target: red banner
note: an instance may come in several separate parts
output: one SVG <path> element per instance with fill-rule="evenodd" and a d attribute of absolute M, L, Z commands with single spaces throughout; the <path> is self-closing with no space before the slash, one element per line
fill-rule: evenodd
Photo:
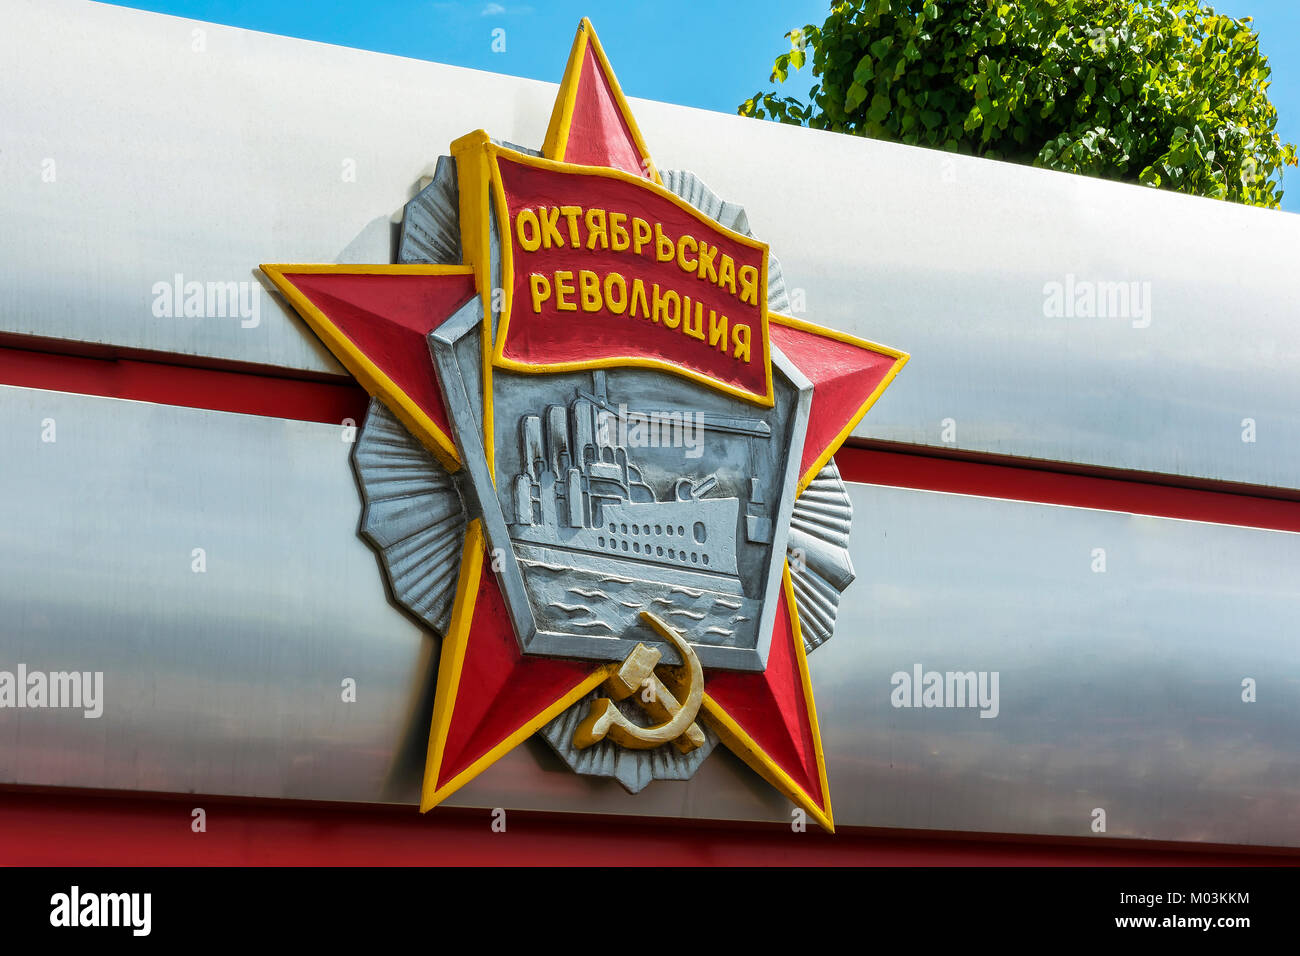
<path fill-rule="evenodd" d="M 636 365 L 657 367 L 705 382 L 764 405 L 772 401 L 767 312 L 767 245 L 724 228 L 658 185 L 621 172 L 556 163 L 496 150 L 496 176 L 506 213 L 499 218 L 505 281 L 511 293 L 509 308 L 498 331 L 495 362 L 503 367 L 530 370 Z"/>

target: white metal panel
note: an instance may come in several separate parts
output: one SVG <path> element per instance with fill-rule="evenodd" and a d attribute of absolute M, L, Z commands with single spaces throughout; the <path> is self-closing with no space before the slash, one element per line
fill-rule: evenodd
<path fill-rule="evenodd" d="M 661 168 L 692 168 L 723 197 L 745 205 L 756 234 L 772 244 L 807 318 L 907 350 L 913 361 L 856 432 L 858 436 L 946 448 L 1300 489 L 1300 418 L 1296 414 L 1300 360 L 1300 216 L 643 101 L 633 101 L 639 122 Z M 341 370 L 294 315 L 264 293 L 257 328 L 229 318 L 156 318 L 152 310 L 154 283 L 185 280 L 253 282 L 260 261 L 389 261 L 394 217 L 452 139 L 479 126 L 512 143 L 541 144 L 555 86 L 72 0 L 5 0 L 0 56 L 8 69 L 0 95 L 0 144 L 7 170 L 0 193 L 0 331 L 325 372 Z M 1104 284 L 1135 283 L 1140 297 L 1124 316 L 1045 316 L 1050 282 L 1107 295 Z M 556 75 L 562 66 L 567 35 L 556 39 Z M 205 30 L 203 53 L 193 50 L 195 28 Z"/>

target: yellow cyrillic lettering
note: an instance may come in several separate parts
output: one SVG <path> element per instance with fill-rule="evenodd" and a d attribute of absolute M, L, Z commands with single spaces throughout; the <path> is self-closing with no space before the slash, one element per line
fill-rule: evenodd
<path fill-rule="evenodd" d="M 692 304 L 689 297 L 685 297 L 685 303 L 683 311 L 683 329 L 686 334 L 703 341 L 705 337 L 703 329 L 703 304 L 699 302 L 694 303 L 694 309 L 692 315 Z"/>
<path fill-rule="evenodd" d="M 729 255 L 723 254 L 718 269 L 718 277 L 717 282 L 720 287 L 726 286 L 730 293 L 736 295 L 736 280 L 734 260 Z"/>
<path fill-rule="evenodd" d="M 643 280 L 638 278 L 633 280 L 628 315 L 634 318 L 638 313 L 638 301 L 641 308 L 640 317 L 650 319 L 652 314 Z"/>
<path fill-rule="evenodd" d="M 635 216 L 632 221 L 633 241 L 633 250 L 635 254 L 641 254 L 641 249 L 650 241 L 652 234 L 650 224 L 645 220 Z"/>
<path fill-rule="evenodd" d="M 615 315 L 621 315 L 625 312 L 628 302 L 628 293 L 626 281 L 620 273 L 611 272 L 606 277 L 604 283 L 604 298 L 606 307 Z"/>
<path fill-rule="evenodd" d="M 581 309 L 585 312 L 599 312 L 602 307 L 602 299 L 600 293 L 600 281 L 598 275 L 592 270 L 580 270 L 578 275 L 579 283 L 579 294 Z"/>
<path fill-rule="evenodd" d="M 719 316 L 712 308 L 709 314 L 709 337 L 708 342 L 711 347 L 716 347 L 725 353 L 728 347 L 728 318 L 724 315 Z"/>
<path fill-rule="evenodd" d="M 656 259 L 660 262 L 671 262 L 676 256 L 676 250 L 673 241 L 663 233 L 661 223 L 655 222 L 654 229 L 656 248 Z"/>
<path fill-rule="evenodd" d="M 624 251 L 628 249 L 630 244 L 630 238 L 626 225 L 627 217 L 626 213 L 611 212 L 609 216 L 610 235 L 611 247 L 614 251 Z"/>
<path fill-rule="evenodd" d="M 598 208 L 587 209 L 585 220 L 588 235 L 586 247 L 589 250 L 594 250 L 598 240 L 601 249 L 609 249 L 609 244 L 606 229 L 606 214 L 605 210 Z"/>
<path fill-rule="evenodd" d="M 668 290 L 661 295 L 659 286 L 656 282 L 652 287 L 653 293 L 653 318 L 656 323 L 660 322 L 669 329 L 677 329 L 681 322 L 681 300 L 677 292 L 673 290 Z M 670 302 L 672 306 L 672 313 L 668 312 Z"/>
<path fill-rule="evenodd" d="M 539 210 L 542 229 L 542 240 L 544 248 L 550 249 L 553 245 L 559 247 L 564 245 L 563 238 L 558 228 L 559 208 L 540 206 Z"/>
<path fill-rule="evenodd" d="M 692 251 L 698 248 L 697 240 L 693 236 L 685 235 L 679 240 L 677 248 L 677 261 L 680 268 L 685 272 L 690 273 L 694 271 L 698 262 L 695 259 L 687 260 L 685 254 L 688 244 Z"/>
<path fill-rule="evenodd" d="M 701 241 L 698 250 L 698 268 L 697 273 L 698 277 L 716 283 L 717 279 L 714 262 L 719 250 L 716 246 L 710 246 L 706 243 Z"/>
<path fill-rule="evenodd" d="M 750 359 L 750 327 L 745 324 L 734 324 L 732 329 L 733 357 L 740 359 L 748 363 Z"/>
<path fill-rule="evenodd" d="M 558 269 L 555 273 L 555 301 L 557 310 L 574 312 L 578 311 L 576 303 L 567 300 L 565 296 L 572 295 L 575 291 L 572 271 Z"/>
<path fill-rule="evenodd" d="M 758 271 L 756 267 L 749 265 L 742 265 L 739 271 L 740 291 L 740 301 L 754 305 L 758 305 Z"/>
<path fill-rule="evenodd" d="M 540 307 L 551 296 L 551 284 L 545 275 L 534 273 L 529 276 L 532 306 L 535 313 L 540 313 Z"/>
<path fill-rule="evenodd" d="M 531 252 L 537 250 L 541 245 L 540 229 L 537 217 L 533 210 L 525 208 L 516 216 L 516 229 L 518 241 L 524 250 Z M 530 235 L 525 234 L 525 225 L 530 225 Z"/>
<path fill-rule="evenodd" d="M 581 245 L 578 234 L 577 220 L 582 211 L 582 206 L 567 205 L 559 207 L 559 213 L 565 217 L 567 221 L 569 231 L 570 243 L 573 248 L 580 248 Z"/>

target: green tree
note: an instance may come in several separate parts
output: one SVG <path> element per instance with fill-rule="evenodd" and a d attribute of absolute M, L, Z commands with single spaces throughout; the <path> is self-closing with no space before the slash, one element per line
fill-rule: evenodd
<path fill-rule="evenodd" d="M 1297 163 L 1295 145 L 1282 143 L 1275 131 L 1277 114 L 1267 95 L 1270 68 L 1248 19 L 1234 20 L 1189 0 L 846 0 L 833 3 L 826 21 L 789 32 L 790 50 L 777 57 L 770 81 L 783 83 L 811 57 L 812 87 L 807 101 L 762 91 L 740 105 L 738 113 L 800 125 L 1145 184 L 1182 192 L 1270 207 L 1280 204 L 1282 168 Z"/>

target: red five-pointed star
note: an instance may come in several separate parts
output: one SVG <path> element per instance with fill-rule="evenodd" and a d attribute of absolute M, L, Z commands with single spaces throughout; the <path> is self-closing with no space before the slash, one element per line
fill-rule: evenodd
<path fill-rule="evenodd" d="M 265 265 L 261 268 L 369 394 L 382 401 L 449 470 L 458 470 L 461 461 L 426 341 L 426 335 L 474 296 L 483 297 L 487 315 L 491 285 L 485 223 L 471 221 L 475 200 L 464 192 L 488 187 L 461 173 L 464 265 Z M 421 809 L 432 808 L 603 681 L 613 666 L 522 655 L 496 578 L 484 565 L 486 545 L 479 521 L 469 524 L 449 630 L 442 644 Z M 711 672 L 706 675 L 703 715 L 730 749 L 827 829 L 833 829 L 832 807 L 804 647 L 787 567 L 765 672 Z M 905 354 L 786 316 L 770 314 L 770 339 L 814 385 L 798 489 L 802 492 L 905 363 Z M 579 167 L 605 167 L 640 176 L 663 193 L 659 175 L 590 23 L 585 18 L 578 29 L 543 147 L 544 158 Z"/>

